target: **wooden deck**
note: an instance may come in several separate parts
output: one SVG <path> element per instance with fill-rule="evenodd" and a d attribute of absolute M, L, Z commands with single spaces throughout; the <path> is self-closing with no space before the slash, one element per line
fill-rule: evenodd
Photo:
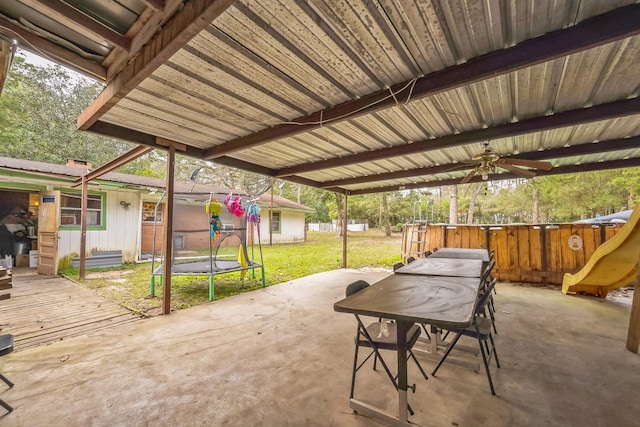
<path fill-rule="evenodd" d="M 38 276 L 32 269 L 14 269 L 13 280 L 13 287 L 10 291 L 10 298 L 0 302 L 0 327 L 4 333 L 14 334 L 14 347 L 17 351 L 65 339 L 71 337 L 90 333 L 96 330 L 139 320 L 139 316 L 90 290 L 62 277 Z"/>

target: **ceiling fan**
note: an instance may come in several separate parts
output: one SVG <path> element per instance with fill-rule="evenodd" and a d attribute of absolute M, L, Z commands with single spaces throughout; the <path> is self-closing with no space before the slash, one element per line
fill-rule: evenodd
<path fill-rule="evenodd" d="M 488 142 L 483 142 L 483 151 L 479 154 L 472 157 L 472 161 L 464 162 L 477 165 L 464 177 L 460 184 L 468 183 L 475 175 L 481 175 L 483 180 L 488 180 L 488 173 L 495 173 L 497 168 L 504 169 L 524 178 L 533 178 L 536 174 L 532 169 L 549 170 L 553 167 L 551 163 L 538 161 L 510 158 L 503 158 L 490 147 Z"/>

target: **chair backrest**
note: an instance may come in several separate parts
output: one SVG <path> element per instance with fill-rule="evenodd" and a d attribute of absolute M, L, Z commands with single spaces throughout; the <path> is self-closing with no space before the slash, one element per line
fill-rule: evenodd
<path fill-rule="evenodd" d="M 481 278 L 482 282 L 484 283 L 488 283 L 491 279 L 491 274 L 493 269 L 495 265 L 495 259 L 491 259 L 482 273 Z"/>
<path fill-rule="evenodd" d="M 0 356 L 2 356 L 9 353 L 13 351 L 14 338 L 13 335 L 9 334 L 3 334 L 5 335 L 0 335 Z"/>
<path fill-rule="evenodd" d="M 360 291 L 365 288 L 370 286 L 366 281 L 362 280 L 358 280 L 348 285 L 345 291 L 345 294 L 347 297 L 356 293 Z"/>
<path fill-rule="evenodd" d="M 476 306 L 476 314 L 480 314 L 484 312 L 484 309 L 488 302 L 494 288 L 497 282 L 497 279 L 493 279 L 484 289 L 481 294 Z"/>

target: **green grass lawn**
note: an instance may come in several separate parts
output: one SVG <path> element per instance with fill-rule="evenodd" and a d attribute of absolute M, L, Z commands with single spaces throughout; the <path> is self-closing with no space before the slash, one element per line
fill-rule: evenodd
<path fill-rule="evenodd" d="M 289 281 L 313 274 L 340 268 L 342 263 L 342 238 L 333 233 L 308 232 L 306 242 L 268 245 L 263 245 L 262 249 L 267 286 Z M 162 286 L 157 284 L 154 298 L 149 295 L 151 264 L 146 262 L 137 264 L 128 264 L 117 268 L 103 269 L 87 269 L 86 279 L 80 281 L 77 269 L 65 270 L 61 273 L 134 311 L 148 315 L 158 314 L 162 305 Z M 395 262 L 401 261 L 401 234 L 396 233 L 387 238 L 380 230 L 370 230 L 366 232 L 348 233 L 347 263 L 349 268 L 362 268 L 366 267 L 391 269 Z M 171 303 L 173 309 L 181 309 L 208 302 L 208 277 L 180 276 L 173 276 L 172 281 Z M 249 270 L 243 280 L 239 273 L 215 275 L 215 300 L 262 287 L 259 269 L 255 271 L 255 279 Z M 250 258 L 260 262 L 258 245 L 249 249 Z"/>

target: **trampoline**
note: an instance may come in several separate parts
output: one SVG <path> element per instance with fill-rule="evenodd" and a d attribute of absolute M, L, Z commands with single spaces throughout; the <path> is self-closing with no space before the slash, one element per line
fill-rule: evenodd
<path fill-rule="evenodd" d="M 266 287 L 266 281 L 264 267 L 262 261 L 262 250 L 258 231 L 258 241 L 260 262 L 250 259 L 247 249 L 247 224 L 256 225 L 259 229 L 259 223 L 248 222 L 246 214 L 241 215 L 226 213 L 220 214 L 221 229 L 215 229 L 219 232 L 214 234 L 213 227 L 199 228 L 197 222 L 202 219 L 196 217 L 193 212 L 186 216 L 189 220 L 189 225 L 196 228 L 185 230 L 191 233 L 200 233 L 205 232 L 209 248 L 209 256 L 191 257 L 178 257 L 174 251 L 171 264 L 171 276 L 182 276 L 207 277 L 209 286 L 209 301 L 214 300 L 215 295 L 214 276 L 221 274 L 251 271 L 251 275 L 255 279 L 255 270 L 260 268 L 262 285 Z M 204 206 L 205 202 L 213 199 L 213 193 L 176 193 L 175 200 L 185 200 L 184 206 Z M 164 273 L 164 263 L 157 264 L 153 256 L 150 283 L 150 295 L 155 297 L 155 286 L 156 278 L 161 285 Z M 154 241 L 153 250 L 155 255 L 155 238 L 157 223 L 154 219 Z M 164 193 L 156 205 L 156 212 L 164 197 Z M 255 203 L 251 198 L 243 201 L 248 204 Z M 225 249 L 230 249 L 236 253 L 233 254 L 225 253 Z M 205 216 L 205 224 L 209 223 L 209 219 Z M 202 209 L 203 214 L 206 209 Z M 201 235 L 199 240 L 203 240 Z M 232 244 L 237 241 L 236 245 Z"/>

